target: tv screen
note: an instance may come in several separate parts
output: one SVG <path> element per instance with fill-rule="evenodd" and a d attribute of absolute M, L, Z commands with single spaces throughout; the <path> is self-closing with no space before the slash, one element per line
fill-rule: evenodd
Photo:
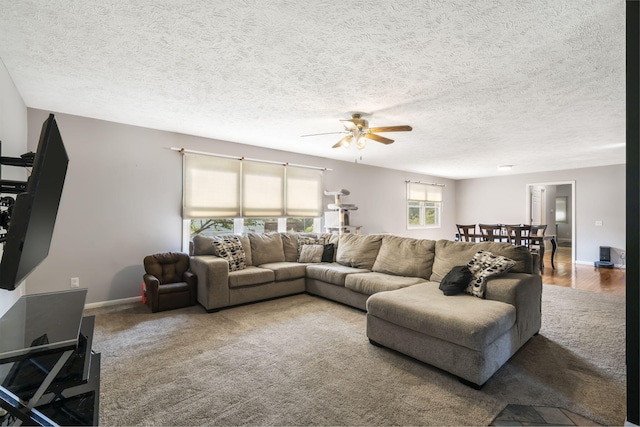
<path fill-rule="evenodd" d="M 69 160 L 54 116 L 52 113 L 43 124 L 38 146 L 33 161 L 32 171 L 27 183 L 25 192 L 17 194 L 10 217 L 0 265 L 0 288 L 11 290 L 15 289 L 48 255 Z"/>

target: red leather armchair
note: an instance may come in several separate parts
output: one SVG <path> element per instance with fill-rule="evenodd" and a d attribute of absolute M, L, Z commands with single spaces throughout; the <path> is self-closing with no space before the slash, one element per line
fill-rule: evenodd
<path fill-rule="evenodd" d="M 145 273 L 143 277 L 146 295 L 146 303 L 150 308 L 152 312 L 156 312 L 195 305 L 197 293 L 197 276 L 189 270 L 190 262 L 188 254 L 173 252 L 167 252 L 146 256 L 143 261 Z"/>

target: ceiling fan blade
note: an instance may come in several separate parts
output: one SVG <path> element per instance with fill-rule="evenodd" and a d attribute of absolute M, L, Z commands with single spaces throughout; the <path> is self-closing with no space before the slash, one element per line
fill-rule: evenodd
<path fill-rule="evenodd" d="M 346 133 L 343 131 L 339 131 L 341 132 L 335 132 L 321 133 L 311 134 L 301 135 L 300 137 L 318 136 L 322 135 L 337 134 L 341 134 Z"/>
<path fill-rule="evenodd" d="M 354 135 L 350 134 L 341 139 L 339 142 L 332 146 L 332 148 L 334 148 L 343 147 L 348 148 Z"/>
<path fill-rule="evenodd" d="M 401 125 L 399 126 L 375 127 L 370 129 L 371 132 L 390 132 L 407 131 L 411 131 L 413 127 L 406 125 Z"/>
<path fill-rule="evenodd" d="M 371 133 L 367 133 L 363 135 L 366 138 L 371 139 L 384 144 L 390 144 L 394 142 L 394 140 L 384 137 Z"/>
<path fill-rule="evenodd" d="M 354 123 L 352 119 L 348 119 L 346 120 L 340 120 L 343 124 L 346 130 L 349 131 L 358 130 L 356 123 Z"/>

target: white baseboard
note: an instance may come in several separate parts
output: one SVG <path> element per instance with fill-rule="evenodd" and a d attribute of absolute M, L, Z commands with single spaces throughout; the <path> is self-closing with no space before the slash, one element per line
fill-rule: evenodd
<path fill-rule="evenodd" d="M 85 304 L 85 309 L 90 309 L 106 307 L 116 305 L 134 302 L 141 302 L 141 296 L 135 296 L 137 297 L 123 298 L 125 299 L 112 300 L 94 303 Z"/>

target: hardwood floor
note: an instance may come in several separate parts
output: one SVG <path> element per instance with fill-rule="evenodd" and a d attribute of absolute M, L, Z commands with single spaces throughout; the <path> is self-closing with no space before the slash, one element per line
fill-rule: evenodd
<path fill-rule="evenodd" d="M 550 250 L 545 253 L 543 283 L 580 289 L 588 291 L 612 294 L 626 296 L 626 270 L 619 268 L 610 269 L 602 268 L 596 268 L 592 265 L 574 264 L 571 263 L 571 248 L 565 247 L 559 247 L 555 257 L 555 270 L 551 269 Z"/>

